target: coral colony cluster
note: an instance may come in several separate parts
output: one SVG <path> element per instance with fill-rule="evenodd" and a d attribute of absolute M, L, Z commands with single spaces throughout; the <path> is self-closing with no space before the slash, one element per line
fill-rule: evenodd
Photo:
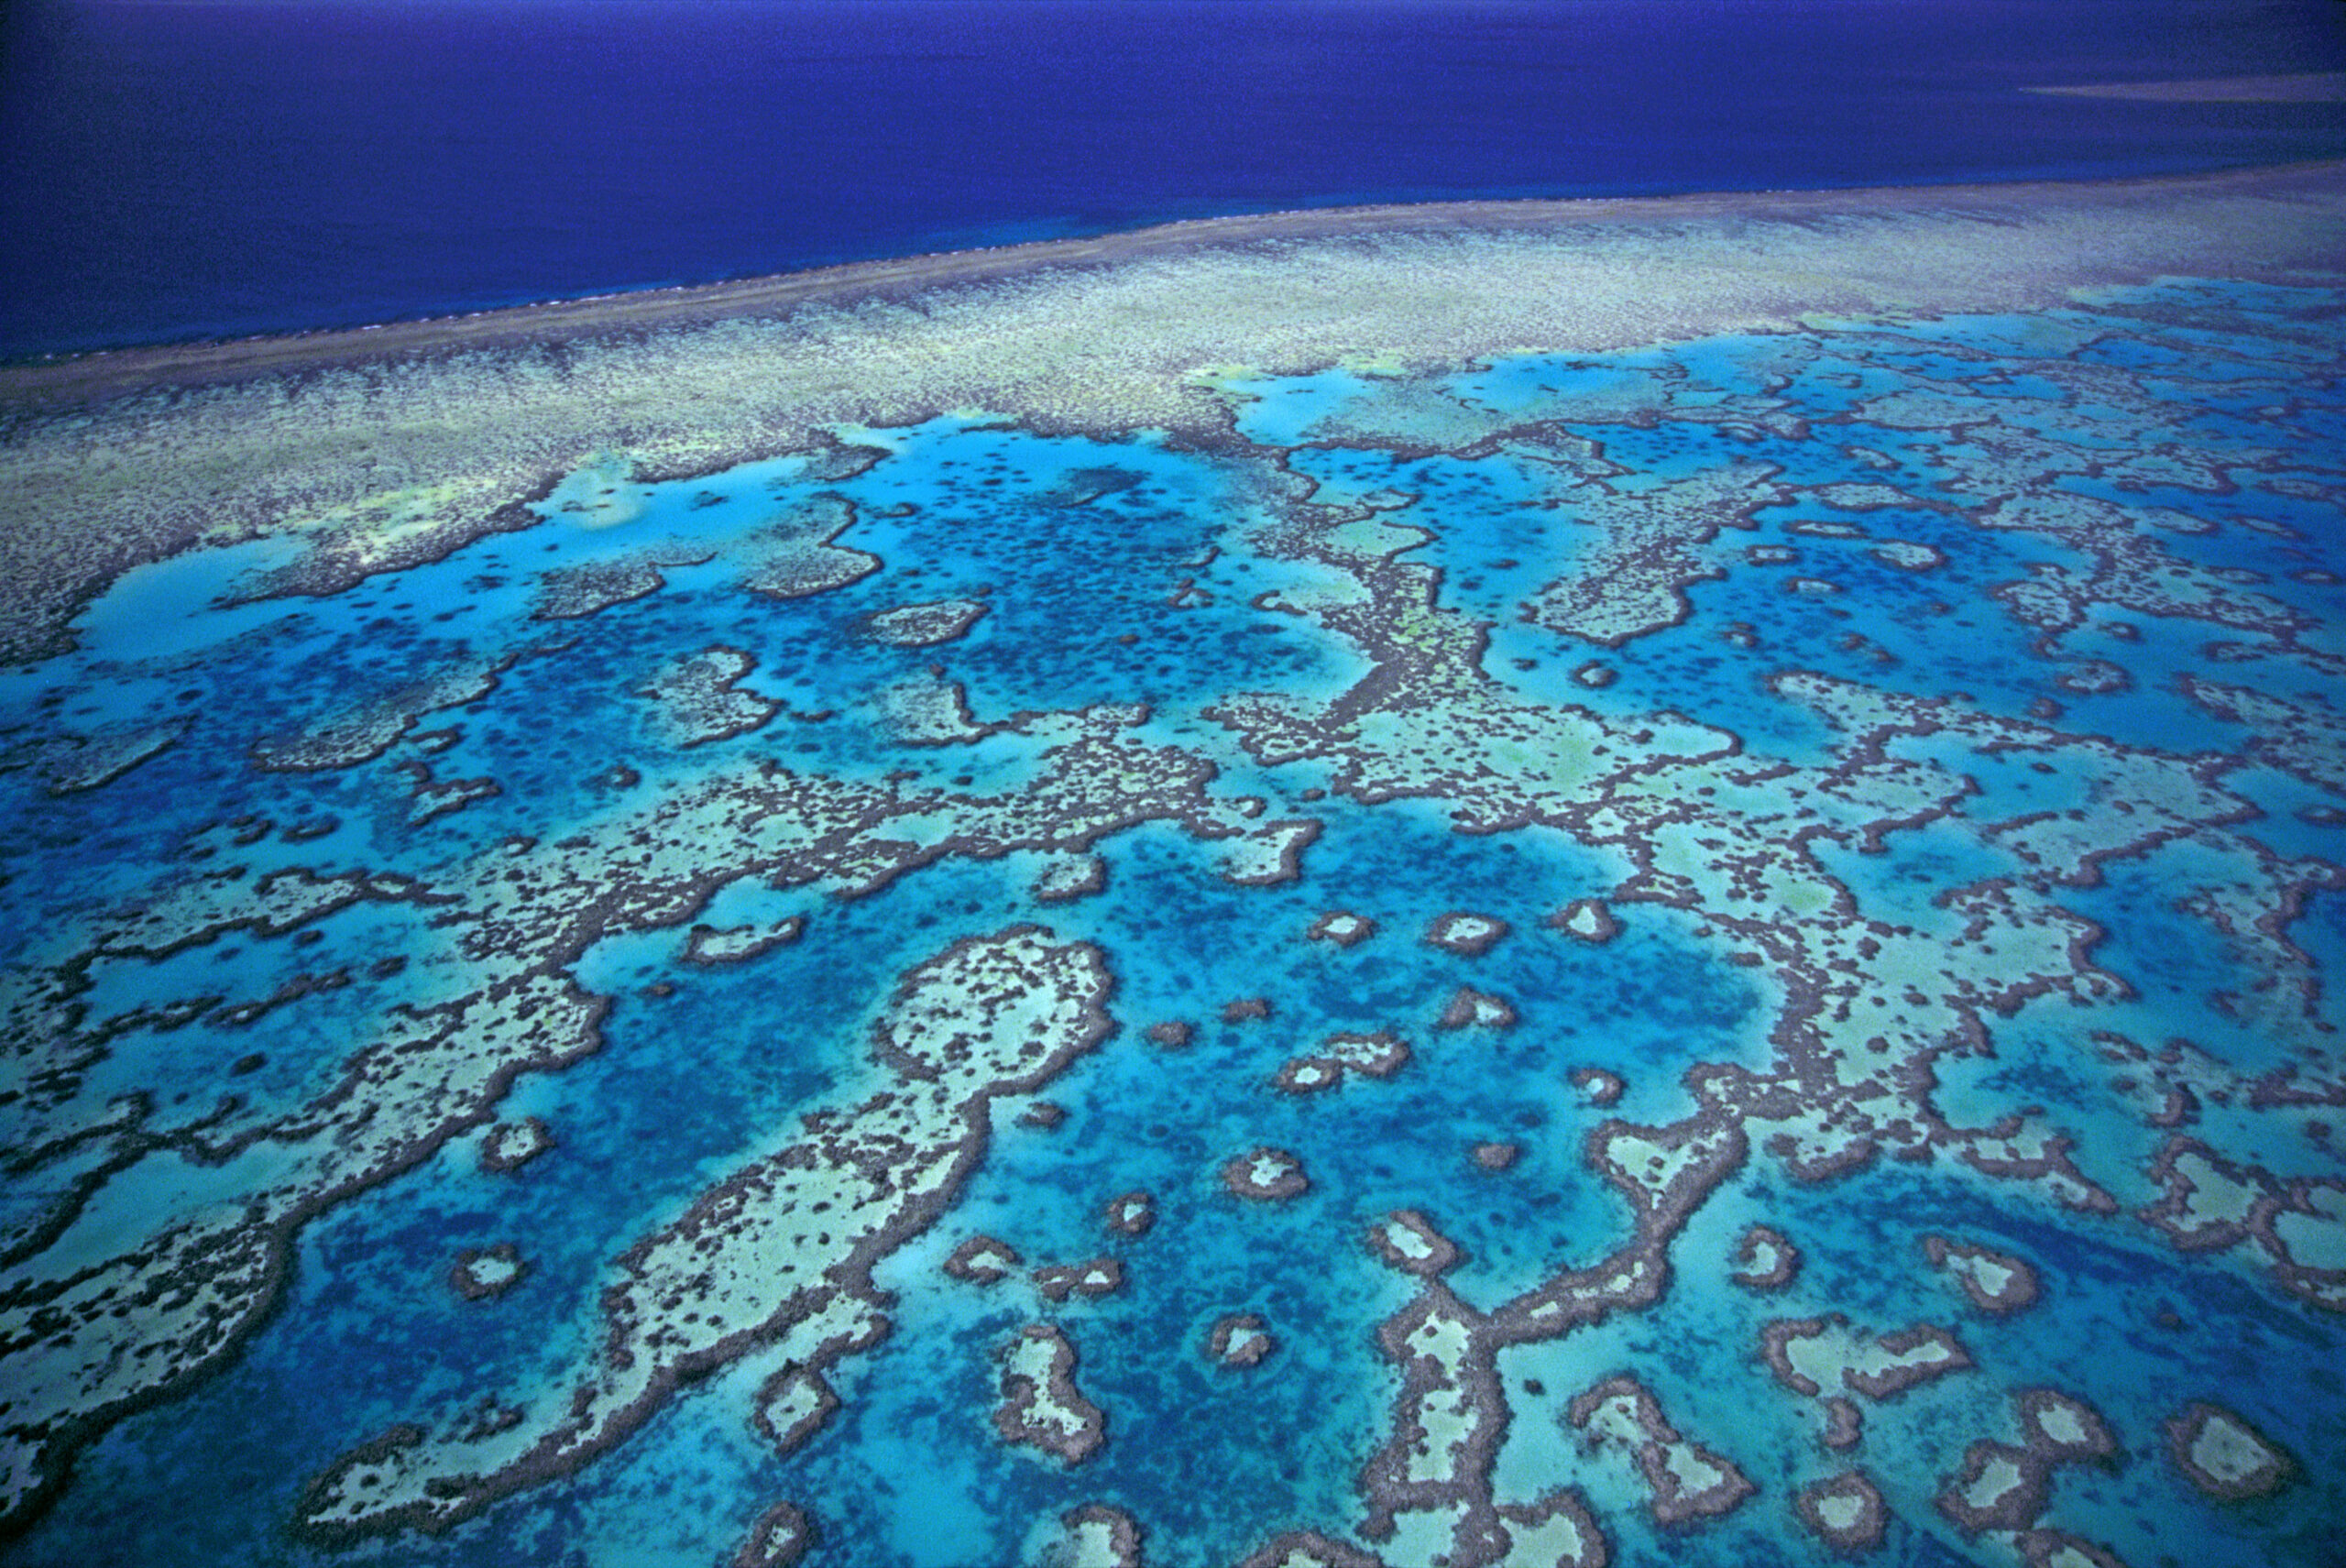
<path fill-rule="evenodd" d="M 0 1517 L 32 1561 L 65 1561 L 133 1497 L 170 1492 L 198 1556 L 234 1514 L 278 1561 L 547 1562 L 599 1539 L 674 1562 L 1233 1563 L 1257 1568 L 1882 1560 L 2055 1565 L 2322 1562 L 2346 1464 L 2346 1088 L 2327 971 L 2346 961 L 2346 311 L 2336 172 L 2301 170 L 2145 184 L 1557 205 L 1243 220 L 767 291 L 652 296 L 532 338 L 527 319 L 307 344 L 308 368 L 239 372 L 229 349 L 147 392 L 21 377 L 6 430 L 5 1093 Z"/>

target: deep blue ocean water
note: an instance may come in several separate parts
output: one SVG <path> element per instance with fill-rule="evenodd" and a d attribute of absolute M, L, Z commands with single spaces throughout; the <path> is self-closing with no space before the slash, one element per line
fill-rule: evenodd
<path fill-rule="evenodd" d="M 2346 68 L 2346 7 L 2323 0 L 313 0 L 213 5 L 17 0 L 0 21 L 0 356 L 364 323 L 929 251 L 1112 231 L 1170 219 L 1358 203 L 1913 183 L 2176 171 L 2346 155 L 2346 108 L 2337 104 L 2169 104 L 2031 95 L 2024 86 Z"/>

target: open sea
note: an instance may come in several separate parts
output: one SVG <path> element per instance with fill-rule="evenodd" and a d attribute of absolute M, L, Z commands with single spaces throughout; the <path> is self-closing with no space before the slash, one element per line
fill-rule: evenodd
<path fill-rule="evenodd" d="M 2151 174 L 2346 154 L 2346 108 L 2337 104 L 2165 104 L 2031 95 L 2028 86 L 2346 69 L 2346 8 L 2330 0 L 301 0 L 216 4 L 16 0 L 0 31 L 0 356 L 339 326 L 942 250 L 1114 231 L 1176 219 L 1343 204 Z"/>

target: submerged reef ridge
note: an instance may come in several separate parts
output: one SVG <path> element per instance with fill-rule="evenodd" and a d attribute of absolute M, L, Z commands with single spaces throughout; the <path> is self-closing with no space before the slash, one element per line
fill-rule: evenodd
<path fill-rule="evenodd" d="M 2346 1473 L 2346 1095 L 2332 968 L 2346 960 L 2346 327 L 2339 172 L 2312 167 L 2156 182 L 1306 215 L 478 323 L 390 338 L 160 352 L 186 381 L 132 390 L 128 360 L 0 372 L 7 524 L 0 994 L 0 1527 L 31 1563 L 170 1547 L 124 1499 L 172 1475 L 179 1551 L 295 1561 L 512 1562 L 592 1537 L 686 1561 L 1383 1565 L 1853 1560 L 2317 1565 Z"/>

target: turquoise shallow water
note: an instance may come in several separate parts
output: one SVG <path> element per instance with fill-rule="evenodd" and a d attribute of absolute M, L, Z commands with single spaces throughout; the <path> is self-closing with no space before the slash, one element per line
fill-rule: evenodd
<path fill-rule="evenodd" d="M 1880 1497 L 1877 1562 L 2319 1564 L 2346 1472 L 2346 1187 L 2333 966 L 2345 959 L 2336 297 L 2182 281 L 2030 317 L 1864 323 L 1405 378 L 1364 371 L 1223 381 L 1241 441 L 1218 455 L 959 416 L 687 479 L 640 479 L 624 452 L 564 478 L 519 527 L 324 598 L 270 597 L 290 543 L 199 552 L 131 573 L 78 622 L 80 649 L 0 680 L 9 1025 L 4 1273 L 9 1562 L 752 1563 L 751 1521 L 786 1499 L 812 1522 L 808 1563 L 1053 1563 L 1069 1509 L 1120 1509 L 1151 1564 L 1235 1563 L 1286 1532 L 1297 1562 L 1492 1563 L 1531 1549 L 1523 1505 L 1568 1488 L 1620 1563 L 1818 1561 L 1802 1489 L 1857 1471 Z M 965 1042 L 995 1037 L 978 992 L 919 990 L 940 954 L 1006 950 L 1022 926 L 1098 963 L 1108 1033 L 1041 1076 L 886 1124 L 939 1078 L 873 1046 L 933 1005 Z M 888 1220 L 850 1255 L 850 1181 L 780 1243 L 735 1212 L 676 1294 L 625 1296 L 655 1241 L 729 1181 L 803 1158 L 850 1161 Z M 1837 1313 L 1855 1350 L 1912 1326 L 1952 1335 L 1964 1362 L 1877 1398 L 1855 1380 L 1809 1395 L 1767 1360 L 1768 1329 Z M 1105 1439 L 1077 1455 L 1004 1438 L 1010 1345 L 1031 1324 L 1055 1332 Z M 614 1387 L 705 1321 L 739 1327 L 582 1453 L 512 1464 L 583 1386 Z M 412 1486 L 451 1512 L 317 1528 L 366 1443 L 412 1427 Z M 1682 1516 L 1582 1397 L 1626 1374 L 1669 1429 L 1646 1431 L 1689 1492 L 1724 1472 L 1747 1483 Z M 801 1263 L 889 1325 L 844 1351 L 792 1338 Z M 839 1406 L 793 1447 L 755 1417 L 789 1366 L 817 1365 Z M 2019 1394 L 2079 1400 L 2108 1431 L 2097 1453 L 2029 1438 Z M 1625 1168 L 1639 1139 L 1736 1152 L 1657 1199 Z M 1991 1254 L 2035 1291 L 1983 1304 L 1925 1253 L 1928 1237 Z M 1418 1274 L 1369 1239 L 1401 1210 L 1455 1249 Z M 1293 1157 L 1305 1190 L 1248 1198 L 1230 1184 L 1258 1148 Z M 1737 1280 L 1755 1224 L 1798 1249 L 1787 1282 Z M 1250 1313 L 1275 1343 L 1251 1367 L 1216 1359 L 1216 1326 Z M 1974 1444 L 2025 1460 L 2010 1497 L 1962 1474 Z M 1055 1300 L 1034 1271 L 1100 1260 L 1121 1277 Z M 947 1266 L 984 1237 L 1021 1260 L 993 1285 Z M 1603 1304 L 1567 1330 L 1524 1314 L 1549 1290 Z M 1854 1444 L 1822 1444 L 1835 1392 L 1865 1418 Z M 2217 1406 L 2231 1449 L 2169 1431 Z M 510 1406 L 510 1447 L 455 1433 Z M 1120 1231 L 1109 1205 L 1140 1192 L 1154 1223 Z M 172 1293 L 214 1278 L 201 1322 Z"/>

